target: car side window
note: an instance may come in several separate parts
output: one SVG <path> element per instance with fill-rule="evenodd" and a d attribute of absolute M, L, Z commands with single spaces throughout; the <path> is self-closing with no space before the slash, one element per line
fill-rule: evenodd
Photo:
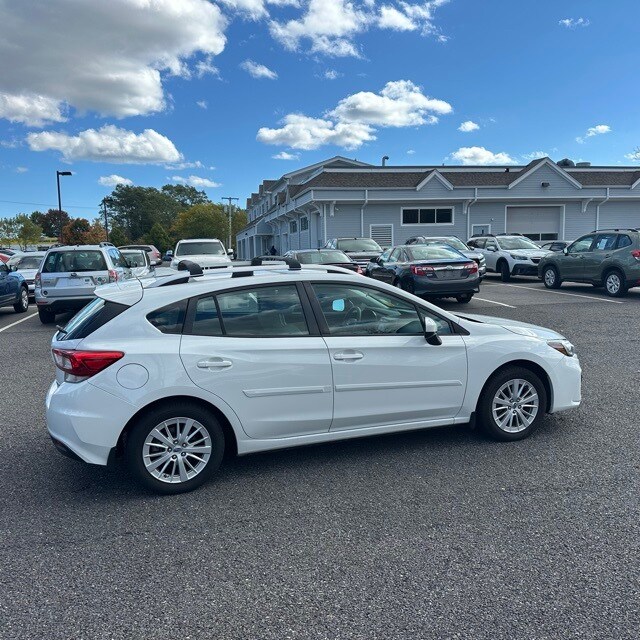
<path fill-rule="evenodd" d="M 498 245 L 496 241 L 494 240 L 490 240 L 492 241 L 486 241 L 486 249 L 493 248 L 498 249 Z"/>
<path fill-rule="evenodd" d="M 209 336 L 221 336 L 223 333 L 217 307 L 214 296 L 208 296 L 197 300 L 194 318 L 191 332 L 194 335 Z"/>
<path fill-rule="evenodd" d="M 632 241 L 630 237 L 628 235 L 622 234 L 618 237 L 617 249 L 623 248 L 632 245 Z"/>
<path fill-rule="evenodd" d="M 401 252 L 400 257 L 401 258 L 399 258 L 401 262 L 408 262 L 411 260 L 410 259 L 406 250 L 403 249 Z"/>
<path fill-rule="evenodd" d="M 486 238 L 482 238 L 474 240 L 474 246 L 481 249 L 485 248 L 486 242 Z"/>
<path fill-rule="evenodd" d="M 593 247 L 592 251 L 608 251 L 614 249 L 617 241 L 617 234 L 613 233 L 607 234 L 599 234 Z"/>
<path fill-rule="evenodd" d="M 381 262 L 385 262 L 389 260 L 389 258 L 391 251 L 390 249 L 386 249 L 379 257 L 379 261 Z"/>
<path fill-rule="evenodd" d="M 577 240 L 568 247 L 568 253 L 579 253 L 586 252 L 590 251 L 595 236 L 589 235 L 590 236 L 585 236 Z"/>
<path fill-rule="evenodd" d="M 260 287 L 219 294 L 217 298 L 219 313 L 225 335 L 237 337 L 288 337 L 309 335 L 309 330 L 296 285 Z"/>
<path fill-rule="evenodd" d="M 163 333 L 168 334 L 178 334 L 182 333 L 186 313 L 187 301 L 179 301 L 179 302 L 168 305 L 146 315 L 148 321 L 157 329 Z"/>
<path fill-rule="evenodd" d="M 127 268 L 128 266 L 126 261 L 122 254 L 117 249 L 113 248 L 108 250 L 109 255 L 111 258 L 114 266 L 118 267 Z"/>
<path fill-rule="evenodd" d="M 399 334 L 410 335 L 423 335 L 423 325 L 417 310 L 412 303 L 376 289 L 355 285 L 345 285 L 329 283 L 317 283 L 312 285 L 331 336 L 366 336 Z"/>
<path fill-rule="evenodd" d="M 399 258 L 400 253 L 400 249 L 396 248 L 391 253 L 388 259 L 389 262 L 397 262 Z"/>

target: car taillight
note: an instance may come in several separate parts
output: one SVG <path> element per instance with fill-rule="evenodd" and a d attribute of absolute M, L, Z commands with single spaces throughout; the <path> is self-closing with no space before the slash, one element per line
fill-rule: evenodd
<path fill-rule="evenodd" d="M 108 272 L 109 281 L 110 283 L 117 282 L 118 280 L 118 273 L 116 270 L 110 269 Z"/>
<path fill-rule="evenodd" d="M 79 382 L 96 374 L 102 371 L 123 357 L 125 353 L 117 351 L 87 351 L 69 350 L 54 348 L 52 351 L 55 364 L 59 369 L 65 373 L 65 380 L 71 382 Z"/>
<path fill-rule="evenodd" d="M 362 269 L 360 265 L 357 265 L 357 266 L 356 270 L 358 274 L 362 275 L 364 274 L 364 270 Z"/>
<path fill-rule="evenodd" d="M 434 270 L 432 266 L 428 266 L 413 265 L 410 267 L 412 274 L 420 276 L 430 276 L 434 274 Z"/>
<path fill-rule="evenodd" d="M 40 288 L 41 286 L 41 274 L 39 273 L 37 273 L 34 281 L 36 287 Z"/>
<path fill-rule="evenodd" d="M 478 267 L 477 263 L 473 262 L 468 264 L 464 265 L 465 269 L 467 270 L 470 275 L 474 274 L 478 272 Z"/>
<path fill-rule="evenodd" d="M 632 250 L 631 253 L 632 256 L 638 261 L 640 261 L 640 250 Z"/>

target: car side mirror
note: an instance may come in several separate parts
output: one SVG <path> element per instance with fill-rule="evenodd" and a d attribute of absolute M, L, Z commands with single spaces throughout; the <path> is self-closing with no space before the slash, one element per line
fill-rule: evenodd
<path fill-rule="evenodd" d="M 488 246 L 490 247 L 486 247 L 486 250 L 491 252 L 495 252 L 497 251 L 496 247 L 492 246 Z"/>
<path fill-rule="evenodd" d="M 562 249 L 562 253 L 565 255 L 569 254 L 568 253 L 568 249 L 569 248 L 565 247 Z"/>
<path fill-rule="evenodd" d="M 11 265 L 7 267 L 10 272 L 17 272 L 18 270 L 18 269 L 17 265 Z"/>
<path fill-rule="evenodd" d="M 442 344 L 442 340 L 438 334 L 438 330 L 436 322 L 431 318 L 425 317 L 423 318 L 424 332 L 424 336 L 427 343 L 434 346 L 438 346 Z"/>

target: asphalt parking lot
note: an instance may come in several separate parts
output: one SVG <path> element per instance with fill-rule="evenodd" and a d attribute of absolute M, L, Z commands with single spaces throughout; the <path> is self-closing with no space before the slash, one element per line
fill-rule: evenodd
<path fill-rule="evenodd" d="M 554 638 L 636 638 L 640 627 L 638 382 L 640 374 L 640 289 L 633 289 L 625 299 L 612 299 L 590 286 L 566 286 L 551 292 L 532 279 L 516 279 L 507 285 L 489 276 L 470 305 L 442 302 L 443 308 L 512 318 L 556 328 L 575 343 L 584 369 L 583 404 L 578 410 L 546 418 L 540 430 L 525 442 L 493 443 L 462 426 L 250 456 L 226 462 L 218 479 L 192 494 L 158 498 L 132 486 L 123 470 L 85 466 L 60 456 L 50 443 L 44 424 L 44 397 L 54 373 L 49 351 L 52 328 L 41 326 L 33 306 L 25 317 L 0 308 L 0 349 L 2 353 L 0 515 L 0 639 L 205 638 L 228 639 Z"/>

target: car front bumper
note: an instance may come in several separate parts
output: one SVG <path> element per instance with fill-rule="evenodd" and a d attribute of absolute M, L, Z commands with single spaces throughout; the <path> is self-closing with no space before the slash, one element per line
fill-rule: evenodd
<path fill-rule="evenodd" d="M 67 456 L 74 457 L 91 464 L 106 465 L 112 450 L 116 445 L 123 428 L 135 412 L 135 408 L 124 400 L 115 397 L 85 381 L 80 383 L 58 383 L 54 381 L 48 391 L 45 402 L 47 429 L 57 449 Z"/>
<path fill-rule="evenodd" d="M 530 263 L 516 263 L 513 267 L 511 273 L 512 275 L 533 276 L 538 276 L 538 264 Z"/>
<path fill-rule="evenodd" d="M 556 366 L 551 370 L 550 374 L 553 392 L 552 393 L 551 404 L 549 413 L 555 413 L 578 407 L 582 400 L 581 390 L 582 370 L 577 356 L 569 357 L 563 356 Z"/>

